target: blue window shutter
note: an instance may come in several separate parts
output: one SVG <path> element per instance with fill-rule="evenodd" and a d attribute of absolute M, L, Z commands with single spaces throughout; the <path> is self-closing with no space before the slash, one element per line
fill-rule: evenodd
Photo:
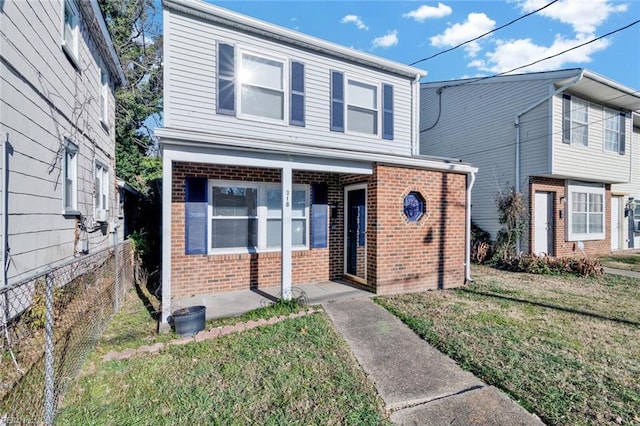
<path fill-rule="evenodd" d="M 185 254 L 207 254 L 207 178 L 185 178 Z"/>
<path fill-rule="evenodd" d="M 383 107 L 382 134 L 382 138 L 385 139 L 393 140 L 394 136 L 394 124 L 393 101 L 393 86 L 388 84 L 383 84 L 383 91 L 382 93 L 383 97 L 382 101 Z"/>
<path fill-rule="evenodd" d="M 217 61 L 218 65 L 217 80 L 217 112 L 220 114 L 235 115 L 235 54 L 233 45 L 222 43 L 218 43 L 218 52 Z"/>
<path fill-rule="evenodd" d="M 305 102 L 304 79 L 304 64 L 295 61 L 291 63 L 291 101 L 290 124 L 293 125 L 305 127 Z"/>
<path fill-rule="evenodd" d="M 328 240 L 328 191 L 326 183 L 314 183 L 311 188 L 312 194 L 312 206 L 311 211 L 312 219 L 312 229 L 311 248 L 326 248 Z"/>
<path fill-rule="evenodd" d="M 620 133 L 619 150 L 619 154 L 624 156 L 625 152 L 626 132 L 626 115 L 623 111 L 620 114 Z"/>
<path fill-rule="evenodd" d="M 331 70 L 331 95 L 330 130 L 333 131 L 344 132 L 344 77 L 342 72 Z"/>
<path fill-rule="evenodd" d="M 563 126 L 562 131 L 563 139 L 563 143 L 570 144 L 571 142 L 571 96 L 563 94 Z"/>

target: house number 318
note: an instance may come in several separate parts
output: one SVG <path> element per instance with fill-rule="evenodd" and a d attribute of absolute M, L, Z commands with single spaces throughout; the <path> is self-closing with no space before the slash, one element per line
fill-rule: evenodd
<path fill-rule="evenodd" d="M 290 192 L 291 191 L 287 190 L 285 192 L 285 207 L 289 207 L 290 203 Z"/>

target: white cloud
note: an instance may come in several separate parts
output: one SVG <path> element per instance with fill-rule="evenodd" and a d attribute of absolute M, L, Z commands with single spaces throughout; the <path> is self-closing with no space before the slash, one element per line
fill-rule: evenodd
<path fill-rule="evenodd" d="M 628 5 L 623 3 L 614 5 L 610 0 L 562 0 L 537 13 L 538 14 L 561 22 L 572 26 L 575 33 L 580 34 L 592 34 L 596 32 L 597 27 L 607 20 L 609 16 L 615 13 L 624 12 L 628 9 Z M 538 9 L 548 3 L 548 0 L 518 0 L 517 2 L 523 12 L 528 13 Z"/>
<path fill-rule="evenodd" d="M 481 35 L 495 28 L 496 22 L 491 19 L 484 13 L 470 13 L 465 22 L 451 25 L 441 34 L 430 37 L 431 46 L 442 48 L 452 47 Z M 480 46 L 477 40 L 466 45 L 465 49 L 470 56 L 475 56 L 480 50 Z"/>
<path fill-rule="evenodd" d="M 342 18 L 341 23 L 345 24 L 350 23 L 354 23 L 358 29 L 364 30 L 368 30 L 368 26 L 364 23 L 360 17 L 356 15 L 347 15 Z"/>
<path fill-rule="evenodd" d="M 447 6 L 439 2 L 437 7 L 423 5 L 416 9 L 407 13 L 401 15 L 406 18 L 411 18 L 419 22 L 423 22 L 427 19 L 434 18 L 441 18 L 450 15 L 452 11 L 451 7 Z"/>
<path fill-rule="evenodd" d="M 372 48 L 379 48 L 377 47 L 387 48 L 398 44 L 398 30 L 394 30 L 387 33 L 386 35 L 375 38 L 372 43 Z"/>
<path fill-rule="evenodd" d="M 569 39 L 557 34 L 551 46 L 543 46 L 535 44 L 531 39 L 503 40 L 498 40 L 495 51 L 486 53 L 484 61 L 479 59 L 470 62 L 467 66 L 477 68 L 482 71 L 494 73 L 501 73 L 559 53 L 595 38 L 594 36 L 578 35 L 574 39 Z M 591 62 L 593 54 L 607 48 L 610 42 L 605 38 L 584 46 L 570 51 L 559 56 L 533 65 L 529 67 L 518 70 L 517 73 L 554 70 L 564 68 L 569 64 L 581 64 Z"/>

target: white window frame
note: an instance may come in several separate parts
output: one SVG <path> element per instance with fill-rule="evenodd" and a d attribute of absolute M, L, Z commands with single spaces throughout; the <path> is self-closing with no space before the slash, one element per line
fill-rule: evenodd
<path fill-rule="evenodd" d="M 620 126 L 621 124 L 620 111 L 615 110 L 610 108 L 604 107 L 603 114 L 603 148 L 605 152 L 609 152 L 617 154 L 620 152 L 620 146 L 621 140 L 622 130 Z M 611 132 L 616 135 L 616 144 L 614 149 L 607 147 L 607 134 Z M 617 131 L 613 130 L 607 129 L 607 122 L 610 120 L 615 120 L 617 127 Z M 607 116 L 611 113 L 611 117 Z"/>
<path fill-rule="evenodd" d="M 61 43 L 62 48 L 67 54 L 76 68 L 79 66 L 79 30 L 80 16 L 78 7 L 74 0 L 64 0 L 62 3 L 62 20 Z M 68 10 L 71 15 L 71 21 L 68 26 L 64 15 Z"/>
<path fill-rule="evenodd" d="M 278 124 L 287 125 L 289 121 L 289 108 L 290 88 L 289 75 L 290 69 L 289 60 L 285 58 L 261 54 L 254 51 L 239 48 L 237 51 L 235 68 L 237 78 L 235 94 L 236 100 L 237 110 L 236 114 L 238 118 Z M 257 88 L 276 92 L 281 92 L 283 97 L 283 104 L 282 119 L 277 119 L 243 112 L 242 93 L 244 86 L 250 84 L 243 82 L 243 76 L 242 78 L 244 59 L 245 55 L 251 56 L 280 63 L 282 66 L 282 89 L 277 89 L 255 85 L 249 85 Z"/>
<path fill-rule="evenodd" d="M 280 183 L 273 183 L 245 181 L 215 180 L 209 179 L 207 188 L 208 192 L 207 199 L 208 199 L 207 214 L 207 240 L 208 254 L 248 253 L 259 252 L 278 252 L 282 249 L 279 247 L 267 247 L 267 222 L 268 218 L 267 199 L 267 189 L 281 188 Z M 257 200 L 256 216 L 224 216 L 227 218 L 232 219 L 247 218 L 249 217 L 258 219 L 257 240 L 257 247 L 212 248 L 212 229 L 211 225 L 213 218 L 213 207 L 211 194 L 214 187 L 233 187 L 252 188 L 257 190 Z M 304 216 L 292 216 L 292 220 L 299 219 L 305 219 L 305 244 L 291 246 L 295 250 L 309 250 L 310 226 L 310 186 L 305 184 L 293 184 L 292 190 L 305 190 L 305 203 Z"/>
<path fill-rule="evenodd" d="M 64 154 L 62 167 L 63 171 L 62 176 L 63 180 L 62 191 L 62 202 L 63 214 L 68 215 L 75 215 L 79 214 L 78 207 L 78 175 L 77 171 L 78 165 L 78 146 L 69 140 L 65 138 Z"/>
<path fill-rule="evenodd" d="M 600 240 L 604 240 L 607 230 L 607 224 L 605 219 L 606 205 L 606 193 L 604 184 L 592 184 L 581 182 L 568 182 L 566 190 L 566 201 L 568 210 L 567 219 L 567 241 Z M 578 213 L 583 213 L 587 215 L 586 225 L 587 229 L 587 233 L 579 233 L 573 232 L 573 193 L 582 193 L 587 194 L 587 206 L 585 212 L 575 212 Z M 600 195 L 602 198 L 602 212 L 590 212 L 590 195 Z M 590 218 L 597 214 L 601 215 L 602 225 L 602 232 L 589 232 Z"/>
<path fill-rule="evenodd" d="M 346 134 L 365 135 L 368 137 L 381 137 L 382 129 L 381 117 L 382 111 L 382 86 L 380 82 L 364 79 L 357 76 L 346 73 L 344 73 L 345 84 L 344 85 L 344 130 Z M 349 110 L 351 107 L 363 110 L 374 111 L 376 112 L 376 132 L 374 133 L 360 132 L 349 129 Z M 350 81 L 360 84 L 375 87 L 376 91 L 376 108 L 375 110 L 354 105 L 350 101 Z"/>
<path fill-rule="evenodd" d="M 94 198 L 93 196 L 94 204 L 94 219 L 98 220 L 107 216 L 109 209 L 109 168 L 102 162 L 96 160 L 94 167 Z"/>
<path fill-rule="evenodd" d="M 574 145 L 587 148 L 589 144 L 589 115 L 590 103 L 583 99 L 576 97 L 572 95 L 570 101 L 570 108 L 571 114 L 569 122 L 570 122 L 570 141 L 571 145 Z M 586 110 L 586 121 L 580 121 L 575 119 L 573 112 L 577 103 L 585 106 Z M 578 141 L 575 137 L 574 130 L 579 127 L 585 127 L 585 141 Z"/>
<path fill-rule="evenodd" d="M 110 82 L 110 77 L 109 72 L 105 65 L 104 61 L 100 60 L 99 63 L 99 114 L 100 120 L 102 124 L 105 128 L 109 129 L 109 104 Z"/>

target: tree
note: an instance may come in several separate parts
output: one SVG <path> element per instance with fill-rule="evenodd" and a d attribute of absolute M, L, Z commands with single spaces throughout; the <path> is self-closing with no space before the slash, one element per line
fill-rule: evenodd
<path fill-rule="evenodd" d="M 159 120 L 162 112 L 162 36 L 160 22 L 161 15 L 154 4 L 154 0 L 99 0 L 99 4 L 108 27 L 128 84 L 116 90 L 116 174 L 142 192 L 147 193 L 147 182 L 161 175 L 161 161 L 156 155 L 155 143 L 148 125 L 149 120 Z"/>

